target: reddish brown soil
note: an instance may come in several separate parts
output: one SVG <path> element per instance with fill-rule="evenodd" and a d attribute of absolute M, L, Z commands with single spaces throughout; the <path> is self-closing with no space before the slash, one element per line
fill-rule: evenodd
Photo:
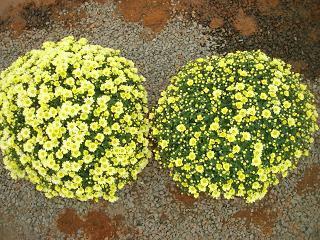
<path fill-rule="evenodd" d="M 156 9 L 151 9 L 144 17 L 143 15 L 142 21 L 144 26 L 147 27 L 151 28 L 153 31 L 157 32 L 161 30 L 166 24 L 170 16 L 170 15 L 166 10 L 162 9 L 158 9 L 154 8 Z"/>
<path fill-rule="evenodd" d="M 133 22 L 142 22 L 144 26 L 150 28 L 156 32 L 160 31 L 166 24 L 170 17 L 171 9 L 170 0 L 124 0 L 118 3 L 118 9 L 120 13 L 121 13 L 125 20 Z"/>
<path fill-rule="evenodd" d="M 30 4 L 35 4 L 36 6 L 37 7 L 46 6 L 54 4 L 58 0 L 1 0 L 0 3 L 0 16 L 3 17 L 12 16 L 16 13 L 18 13 L 26 6 Z"/>
<path fill-rule="evenodd" d="M 226 19 L 232 18 L 237 11 L 239 5 L 233 1 L 229 0 L 225 1 L 226 0 L 213 0 L 215 1 L 209 0 L 181 0 L 175 7 L 179 13 L 185 13 L 186 15 L 198 20 L 203 23 L 209 23 L 213 17 L 220 17 Z"/>
<path fill-rule="evenodd" d="M 260 207 L 262 208 L 251 209 L 247 209 L 241 210 L 237 212 L 233 215 L 233 218 L 241 218 L 245 219 L 248 227 L 250 223 L 255 225 L 266 235 L 271 235 L 273 230 L 273 228 L 278 217 L 278 215 L 276 211 L 266 207 Z"/>
<path fill-rule="evenodd" d="M 253 16 L 249 16 L 245 13 L 243 9 L 239 9 L 238 13 L 235 18 L 233 25 L 236 30 L 240 32 L 241 35 L 245 36 L 249 36 L 253 34 L 257 31 L 257 24 L 255 19 Z"/>
<path fill-rule="evenodd" d="M 13 19 L 9 26 L 10 28 L 11 29 L 18 35 L 26 28 L 27 24 L 26 20 L 22 17 L 20 16 L 18 16 L 14 18 Z"/>
<path fill-rule="evenodd" d="M 219 17 L 213 17 L 209 25 L 211 27 L 209 28 L 215 29 L 219 28 L 223 26 L 224 22 L 223 18 Z"/>
<path fill-rule="evenodd" d="M 167 186 L 167 188 L 172 195 L 172 196 L 177 202 L 181 202 L 182 203 L 186 206 L 191 207 L 197 200 L 197 199 L 193 197 L 186 194 L 182 193 L 180 189 L 178 189 L 175 185 L 171 184 Z"/>
<path fill-rule="evenodd" d="M 103 213 L 98 211 L 91 211 L 93 212 L 89 212 L 85 219 L 85 223 L 83 226 L 84 232 L 88 235 L 89 235 L 92 240 L 109 239 L 114 236 L 116 235 L 116 228 L 115 223 L 116 223 Z"/>
<path fill-rule="evenodd" d="M 280 2 L 279 0 L 257 0 L 257 7 L 260 12 L 264 14 L 272 14 L 272 11 L 275 11 L 277 8 Z"/>
<path fill-rule="evenodd" d="M 81 229 L 84 223 L 80 217 L 79 217 L 74 209 L 70 209 L 68 208 L 61 214 L 59 216 L 57 220 L 57 226 L 59 230 L 65 234 L 70 235 L 74 235 L 78 232 L 77 231 Z"/>
<path fill-rule="evenodd" d="M 319 186 L 320 186 L 320 165 L 317 165 L 315 164 L 306 169 L 306 170 L 304 174 L 304 177 L 297 183 L 296 188 L 297 193 L 300 195 L 304 194 L 313 190 Z"/>
<path fill-rule="evenodd" d="M 69 28 L 76 27 L 80 18 L 81 19 L 88 17 L 87 16 L 86 12 L 82 10 L 78 11 L 73 11 L 73 9 L 71 9 L 65 14 L 60 14 L 60 11 L 53 11 L 53 12 L 52 16 L 54 20 L 61 22 L 62 22 L 63 25 Z"/>
<path fill-rule="evenodd" d="M 133 237 L 136 233 L 134 229 L 125 225 L 123 216 L 118 215 L 112 218 L 106 215 L 103 211 L 95 210 L 90 211 L 83 219 L 76 213 L 74 209 L 66 208 L 64 212 L 59 215 L 56 221 L 57 226 L 60 231 L 65 234 L 69 236 L 76 235 L 78 231 L 82 230 L 87 237 L 91 240 L 112 239 L 116 238 L 118 233 L 131 233 Z"/>
<path fill-rule="evenodd" d="M 3 1 L 5 2 L 0 2 L 0 21 L 1 29 L 8 29 L 13 31 L 16 36 L 20 35 L 23 30 L 33 28 L 41 28 L 46 27 L 45 23 L 50 23 L 53 21 L 59 21 L 67 27 L 72 27 L 76 25 L 82 18 L 86 17 L 85 11 L 77 11 L 77 8 L 87 0 L 71 0 L 73 1 L 65 0 L 17 0 L 9 2 Z M 66 14 L 60 14 L 62 10 L 67 10 Z M 97 2 L 103 2 L 106 0 L 97 0 Z"/>

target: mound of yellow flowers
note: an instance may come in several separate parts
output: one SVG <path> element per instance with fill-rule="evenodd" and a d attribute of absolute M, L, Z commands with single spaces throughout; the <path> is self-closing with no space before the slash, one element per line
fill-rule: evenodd
<path fill-rule="evenodd" d="M 103 198 L 109 201 L 115 201 L 117 190 L 123 188 L 128 182 L 137 178 L 137 174 L 147 165 L 149 155 L 147 135 L 149 126 L 148 121 L 144 116 L 148 113 L 146 91 L 141 84 L 145 79 L 138 74 L 133 62 L 118 55 L 119 51 L 95 45 L 91 45 L 83 38 L 77 41 L 72 37 L 67 37 L 58 42 L 45 42 L 40 50 L 33 50 L 18 59 L 0 75 L 0 122 L 1 138 L 0 146 L 4 156 L 3 160 L 5 166 L 10 172 L 12 178 L 24 178 L 36 185 L 36 189 L 43 192 L 49 198 L 57 196 L 78 199 L 82 201 Z"/>
<path fill-rule="evenodd" d="M 316 124 L 317 115 L 313 96 L 304 84 L 300 83 L 301 75 L 291 72 L 291 66 L 278 59 L 271 58 L 260 51 L 238 52 L 221 57 L 215 56 L 197 59 L 183 67 L 178 74 L 171 79 L 171 83 L 163 93 L 158 102 L 158 106 L 151 116 L 153 123 L 152 131 L 154 139 L 157 143 L 155 156 L 165 169 L 169 169 L 173 178 L 184 191 L 196 197 L 204 191 L 215 198 L 223 197 L 229 199 L 236 197 L 244 198 L 248 202 L 253 202 L 264 197 L 269 187 L 278 183 L 280 175 L 285 177 L 290 169 L 295 167 L 299 158 L 307 156 L 310 145 L 313 141 L 312 134 L 319 128 Z"/>

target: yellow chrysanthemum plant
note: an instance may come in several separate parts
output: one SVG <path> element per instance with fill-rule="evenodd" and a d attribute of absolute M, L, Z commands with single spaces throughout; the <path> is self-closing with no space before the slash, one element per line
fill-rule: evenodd
<path fill-rule="evenodd" d="M 183 191 L 197 198 L 202 193 L 206 193 L 215 198 L 231 199 L 238 197 L 249 203 L 262 199 L 272 185 L 277 185 L 281 177 L 285 177 L 290 170 L 296 167 L 299 159 L 308 155 L 310 146 L 313 141 L 313 133 L 319 129 L 316 122 L 318 116 L 314 102 L 314 97 L 305 84 L 301 83 L 302 76 L 291 71 L 291 66 L 278 59 L 269 57 L 260 50 L 230 53 L 225 56 L 214 56 L 198 59 L 185 65 L 176 75 L 171 78 L 170 84 L 162 94 L 155 111 L 151 114 L 153 139 L 155 143 L 155 157 L 165 169 L 169 170 L 170 174 Z"/>
<path fill-rule="evenodd" d="M 77 199 L 82 201 L 104 199 L 112 202 L 117 200 L 117 192 L 130 182 L 136 179 L 139 172 L 147 165 L 150 154 L 148 147 L 149 122 L 145 116 L 148 112 L 147 103 L 147 94 L 141 82 L 145 81 L 143 76 L 139 75 L 132 61 L 120 56 L 120 51 L 95 45 L 88 44 L 86 39 L 82 38 L 77 40 L 70 36 L 65 38 L 58 42 L 45 42 L 41 49 L 31 51 L 20 57 L 0 74 L 0 113 L 1 147 L 4 165 L 14 179 L 20 178 L 28 180 L 36 185 L 36 189 L 43 192 L 49 198 L 58 196 Z"/>

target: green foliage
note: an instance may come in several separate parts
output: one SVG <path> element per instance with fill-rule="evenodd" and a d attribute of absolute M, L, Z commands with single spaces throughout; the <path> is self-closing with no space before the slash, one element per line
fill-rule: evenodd
<path fill-rule="evenodd" d="M 153 123 L 152 133 L 157 145 L 154 155 L 164 168 L 169 169 L 173 178 L 184 191 L 196 197 L 202 192 L 206 192 L 215 198 L 223 197 L 230 199 L 236 196 L 244 198 L 248 202 L 253 202 L 264 197 L 269 187 L 278 183 L 279 176 L 286 176 L 289 170 L 295 167 L 299 158 L 308 155 L 309 146 L 313 141 L 312 135 L 318 128 L 316 121 L 318 115 L 314 104 L 314 98 L 305 85 L 301 83 L 301 75 L 291 72 L 291 66 L 278 59 L 271 58 L 260 51 L 242 52 L 238 51 L 222 57 L 215 56 L 198 59 L 189 63 L 171 79 L 171 83 L 163 93 L 158 102 L 158 106 L 151 116 Z"/>

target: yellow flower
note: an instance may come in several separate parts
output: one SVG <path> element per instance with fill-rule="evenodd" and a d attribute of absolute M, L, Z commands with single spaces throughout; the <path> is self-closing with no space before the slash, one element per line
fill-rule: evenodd
<path fill-rule="evenodd" d="M 43 160 L 44 159 L 47 157 L 47 152 L 45 150 L 41 149 L 38 151 L 38 153 L 39 159 Z"/>
<path fill-rule="evenodd" d="M 215 190 L 211 192 L 211 196 L 214 198 L 216 198 L 216 199 L 220 197 L 221 194 L 219 190 Z"/>
<path fill-rule="evenodd" d="M 177 158 L 175 161 L 175 165 L 178 167 L 182 166 L 183 164 L 183 162 L 181 158 Z"/>
<path fill-rule="evenodd" d="M 167 147 L 169 143 L 167 140 L 161 140 L 159 143 L 159 144 L 161 147 L 163 149 Z"/>
<path fill-rule="evenodd" d="M 203 120 L 203 118 L 201 114 L 200 114 L 198 115 L 197 116 L 197 120 L 199 121 Z"/>
<path fill-rule="evenodd" d="M 274 138 L 278 138 L 280 134 L 280 132 L 278 130 L 274 129 L 271 131 L 271 136 Z"/>
<path fill-rule="evenodd" d="M 189 145 L 191 146 L 195 146 L 197 142 L 198 141 L 194 138 L 191 138 L 189 141 Z"/>
<path fill-rule="evenodd" d="M 228 112 L 228 108 L 225 107 L 220 111 L 224 114 L 226 114 Z"/>
<path fill-rule="evenodd" d="M 234 96 L 236 100 L 237 100 L 241 101 L 243 99 L 243 95 L 239 92 L 237 92 Z"/>
<path fill-rule="evenodd" d="M 271 112 L 267 109 L 266 109 L 262 111 L 262 116 L 265 118 L 270 118 L 271 116 Z"/>
<path fill-rule="evenodd" d="M 197 165 L 195 168 L 196 171 L 200 173 L 203 173 L 204 172 L 204 168 L 203 165 Z"/>
<path fill-rule="evenodd" d="M 227 171 L 229 171 L 230 168 L 230 164 L 225 162 L 222 164 L 224 170 Z"/>
<path fill-rule="evenodd" d="M 263 145 L 259 140 L 258 142 L 254 144 L 254 150 L 261 151 L 263 150 Z"/>
<path fill-rule="evenodd" d="M 210 181 L 206 178 L 201 178 L 200 183 L 201 185 L 206 187 L 207 185 L 208 187 L 209 182 Z"/>
<path fill-rule="evenodd" d="M 226 64 L 224 60 L 221 60 L 218 62 L 218 66 L 222 68 L 223 68 L 227 65 Z"/>
<path fill-rule="evenodd" d="M 241 115 L 237 115 L 233 117 L 236 122 L 240 123 L 241 122 L 243 117 Z"/>
<path fill-rule="evenodd" d="M 120 130 L 120 126 L 119 123 L 114 123 L 113 125 L 112 123 L 111 129 L 114 131 L 119 131 Z"/>
<path fill-rule="evenodd" d="M 299 94 L 298 92 L 298 97 L 300 100 L 304 100 L 304 95 L 301 91 Z"/>
<path fill-rule="evenodd" d="M 219 123 L 218 122 L 215 122 L 211 123 L 209 128 L 210 130 L 215 131 L 219 129 Z"/>
<path fill-rule="evenodd" d="M 251 139 L 251 134 L 248 132 L 242 132 L 241 135 L 242 133 L 242 137 L 244 140 L 248 140 L 247 141 Z"/>
<path fill-rule="evenodd" d="M 189 86 L 193 85 L 193 83 L 194 83 L 192 79 L 189 79 L 187 82 L 188 87 Z"/>
<path fill-rule="evenodd" d="M 264 65 L 260 63 L 259 63 L 255 65 L 256 69 L 260 70 L 264 69 Z"/>
<path fill-rule="evenodd" d="M 289 117 L 287 121 L 288 121 L 288 125 L 291 126 L 295 126 L 295 119 L 294 119 L 291 117 Z"/>
<path fill-rule="evenodd" d="M 261 186 L 258 182 L 255 182 L 252 184 L 252 188 L 255 189 L 259 189 Z"/>
<path fill-rule="evenodd" d="M 215 154 L 214 155 L 214 151 L 208 151 L 207 154 L 206 154 L 209 159 L 212 159 L 213 158 Z"/>
<path fill-rule="evenodd" d="M 270 84 L 268 87 L 270 92 L 274 92 L 278 91 L 278 87 L 276 85 Z"/>
<path fill-rule="evenodd" d="M 274 113 L 279 114 L 281 110 L 282 109 L 278 106 L 274 106 L 273 109 Z"/>
<path fill-rule="evenodd" d="M 196 156 L 196 154 L 192 151 L 191 151 L 188 156 L 189 159 L 191 160 L 195 160 Z"/>
<path fill-rule="evenodd" d="M 236 102 L 236 104 L 235 104 L 237 108 L 237 109 L 241 109 L 243 107 L 243 103 L 241 102 Z"/>
<path fill-rule="evenodd" d="M 237 153 L 241 151 L 240 150 L 241 148 L 237 145 L 233 147 L 232 151 L 233 153 Z"/>
<path fill-rule="evenodd" d="M 291 103 L 287 101 L 284 101 L 283 104 L 284 107 L 288 109 L 289 108 L 291 107 Z"/>
<path fill-rule="evenodd" d="M 255 166 L 260 166 L 261 164 L 261 160 L 260 156 L 254 156 L 254 158 L 252 160 L 252 165 Z"/>
<path fill-rule="evenodd" d="M 266 100 L 268 97 L 269 96 L 265 93 L 261 93 L 260 96 L 261 99 Z"/>
<path fill-rule="evenodd" d="M 300 150 L 296 150 L 294 154 L 296 158 L 300 158 L 302 155 L 302 151 Z"/>
<path fill-rule="evenodd" d="M 197 192 L 196 188 L 193 186 L 189 186 L 188 191 L 189 189 L 189 193 L 194 194 L 198 193 Z"/>
<path fill-rule="evenodd" d="M 104 138 L 105 138 L 103 134 L 102 133 L 98 133 L 95 138 L 96 138 L 98 141 L 103 142 Z"/>
<path fill-rule="evenodd" d="M 242 170 L 240 170 L 237 172 L 238 178 L 240 181 L 244 181 L 246 177 Z"/>
<path fill-rule="evenodd" d="M 229 141 L 227 142 L 232 142 L 236 141 L 236 137 L 232 134 L 228 134 L 226 137 L 226 139 Z"/>
<path fill-rule="evenodd" d="M 184 124 L 179 124 L 176 128 L 179 132 L 183 132 L 187 129 L 186 128 Z"/>
<path fill-rule="evenodd" d="M 239 68 L 238 72 L 240 76 L 245 76 L 243 77 L 247 76 L 248 76 L 248 75 L 247 71 L 243 70 L 240 70 Z"/>

